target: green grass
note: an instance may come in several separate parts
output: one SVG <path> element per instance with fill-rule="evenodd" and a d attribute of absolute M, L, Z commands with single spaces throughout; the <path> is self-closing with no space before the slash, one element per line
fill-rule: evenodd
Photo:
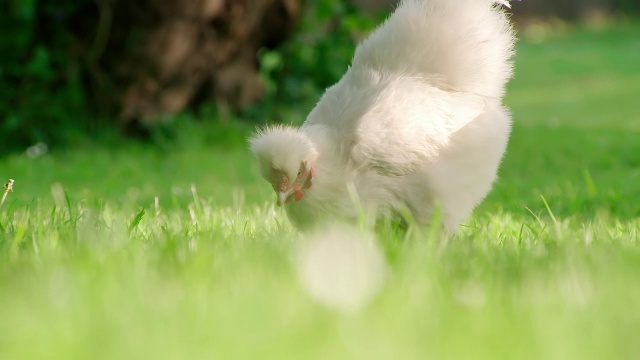
<path fill-rule="evenodd" d="M 296 253 L 302 241 L 272 202 L 274 194 L 258 176 L 256 166 L 242 143 L 211 145 L 219 140 L 196 138 L 195 144 L 154 148 L 127 143 L 117 148 L 92 144 L 53 152 L 33 160 L 19 154 L 0 160 L 0 176 L 17 180 L 0 212 L 0 359 L 248 359 L 441 359 L 636 359 L 640 357 L 640 179 L 640 118 L 637 97 L 640 91 L 640 24 L 620 24 L 605 30 L 573 30 L 537 43 L 521 40 L 517 60 L 517 78 L 511 83 L 506 101 L 515 116 L 513 135 L 495 190 L 477 210 L 457 238 L 444 242 L 427 234 L 404 237 L 383 228 L 376 240 L 388 265 L 383 289 L 363 308 L 354 312 L 338 311 L 317 302 L 303 288 L 296 270 Z M 244 129 L 226 124 L 207 131 L 221 131 L 237 139 L 245 135 Z"/>

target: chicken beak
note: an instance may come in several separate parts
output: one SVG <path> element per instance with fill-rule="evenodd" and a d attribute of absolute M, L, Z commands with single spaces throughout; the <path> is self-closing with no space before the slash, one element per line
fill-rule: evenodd
<path fill-rule="evenodd" d="M 289 188 L 288 190 L 278 192 L 278 195 L 277 204 L 280 206 L 287 202 L 287 200 L 292 194 L 295 190 L 293 188 Z"/>

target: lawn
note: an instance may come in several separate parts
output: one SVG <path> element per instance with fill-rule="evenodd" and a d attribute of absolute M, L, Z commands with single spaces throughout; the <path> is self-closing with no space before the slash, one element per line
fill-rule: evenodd
<path fill-rule="evenodd" d="M 15 190 L 0 209 L 0 359 L 443 359 L 640 359 L 640 159 L 640 23 L 619 23 L 604 29 L 572 28 L 554 33 L 542 41 L 525 37 L 519 42 L 515 78 L 510 85 L 506 102 L 514 114 L 513 135 L 495 189 L 455 238 L 444 242 L 431 232 L 397 233 L 386 227 L 371 233 L 304 238 L 293 230 L 282 211 L 274 207 L 271 187 L 258 177 L 257 168 L 243 141 L 251 128 L 241 124 L 185 125 L 177 142 L 154 146 L 127 143 L 78 145 L 69 149 L 53 149 L 37 159 L 18 154 L 0 159 L 0 178 L 15 179 Z M 337 273 L 333 296 L 319 293 L 309 275 L 309 267 L 328 277 Z M 330 247 L 325 263 L 310 261 L 314 243 Z"/>

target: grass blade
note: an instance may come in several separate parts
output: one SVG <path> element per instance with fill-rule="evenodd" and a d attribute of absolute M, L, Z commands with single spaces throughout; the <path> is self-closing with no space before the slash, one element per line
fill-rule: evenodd
<path fill-rule="evenodd" d="M 143 218 L 146 212 L 144 208 L 142 208 L 136 215 L 128 227 L 128 231 L 130 232 L 138 226 Z"/>

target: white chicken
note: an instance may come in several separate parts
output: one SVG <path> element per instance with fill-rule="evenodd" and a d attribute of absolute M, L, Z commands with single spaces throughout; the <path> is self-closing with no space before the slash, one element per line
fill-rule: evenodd
<path fill-rule="evenodd" d="M 250 148 L 257 158 L 262 176 L 273 185 L 279 204 L 284 204 L 289 218 L 296 227 L 303 229 L 331 218 L 357 218 L 360 211 L 372 212 L 377 218 L 409 212 L 418 223 L 430 224 L 436 210 L 440 209 L 444 228 L 453 234 L 490 190 L 497 176 L 497 171 L 508 141 L 511 126 L 510 113 L 501 105 L 506 83 L 511 76 L 514 34 L 509 20 L 502 7 L 509 6 L 508 1 L 474 0 L 404 0 L 387 20 L 357 47 L 351 66 L 339 82 L 328 89 L 301 127 L 273 126 L 260 130 L 250 139 Z"/>

